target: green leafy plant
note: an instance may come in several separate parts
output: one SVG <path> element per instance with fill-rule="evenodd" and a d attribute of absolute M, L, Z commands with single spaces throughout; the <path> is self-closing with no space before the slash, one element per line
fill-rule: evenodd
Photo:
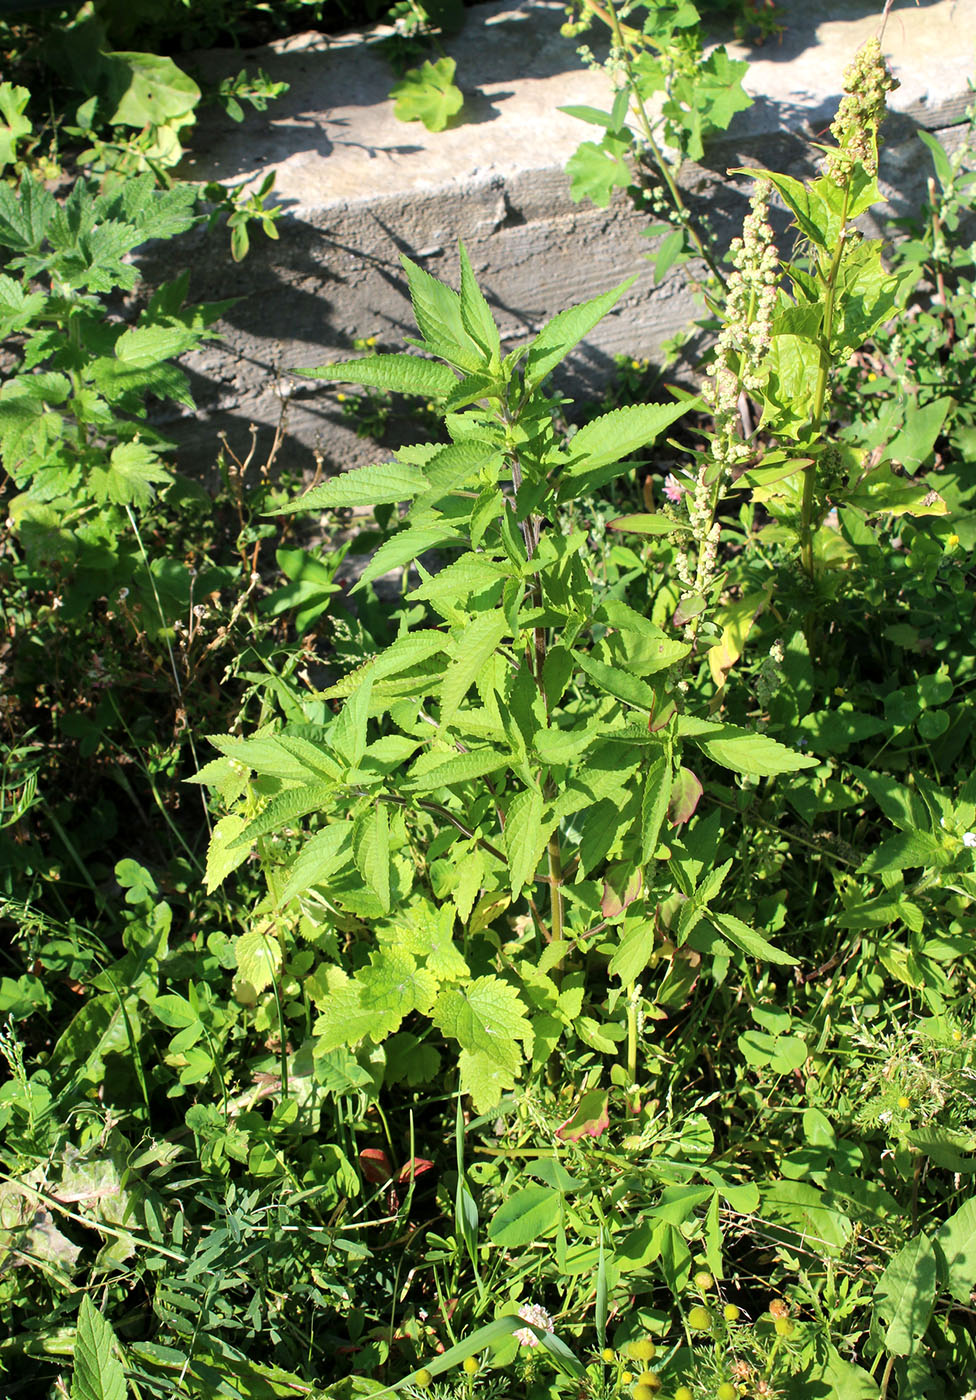
<path fill-rule="evenodd" d="M 578 19 L 568 21 L 562 32 L 571 38 L 587 33 L 597 20 L 610 29 L 613 47 L 606 66 L 613 76 L 616 93 L 611 112 L 579 107 L 563 108 L 568 114 L 604 129 L 600 142 L 584 142 L 566 164 L 573 200 L 587 199 L 606 208 L 615 188 L 631 188 L 642 207 L 649 206 L 667 222 L 650 227 L 648 233 L 665 235 L 655 255 L 655 276 L 660 281 L 671 267 L 696 258 L 703 260 L 712 281 L 719 287 L 724 282 L 715 235 L 707 219 L 693 218 L 677 182 L 683 161 L 701 159 L 704 141 L 715 132 L 727 129 L 735 113 L 750 107 L 752 100 L 741 87 L 748 64 L 730 59 L 723 45 L 704 55 L 699 12 L 692 3 L 673 4 L 668 0 L 648 0 L 642 29 L 623 22 L 612 0 L 605 4 L 581 0 Z M 586 44 L 579 50 L 586 63 L 600 67 Z M 660 114 L 652 117 L 649 104 L 657 98 Z"/>
<path fill-rule="evenodd" d="M 391 90 L 391 96 L 395 101 L 395 116 L 402 121 L 420 120 L 429 131 L 443 131 L 450 120 L 460 112 L 463 105 L 463 95 L 454 83 L 456 65 L 454 59 L 443 57 L 434 62 L 425 61 L 421 69 L 409 70 Z"/>

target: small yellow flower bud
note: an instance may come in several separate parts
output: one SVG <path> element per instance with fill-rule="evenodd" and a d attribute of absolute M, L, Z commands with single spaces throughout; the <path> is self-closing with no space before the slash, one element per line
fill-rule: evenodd
<path fill-rule="evenodd" d="M 466 1374 L 473 1376 L 478 1373 L 480 1366 L 477 1358 L 473 1356 L 463 1359 L 462 1367 Z"/>

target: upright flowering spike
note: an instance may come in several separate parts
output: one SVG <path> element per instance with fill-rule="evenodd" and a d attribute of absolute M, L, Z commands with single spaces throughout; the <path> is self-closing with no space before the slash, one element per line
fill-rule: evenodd
<path fill-rule="evenodd" d="M 836 185 L 843 186 L 849 181 L 855 165 L 859 163 L 870 176 L 876 176 L 878 167 L 878 132 L 886 111 L 887 94 L 900 85 L 891 73 L 882 54 L 879 40 L 871 39 L 864 44 L 844 74 L 844 95 L 830 132 L 838 143 L 838 149 L 829 153 L 824 161 L 823 172 Z"/>
<path fill-rule="evenodd" d="M 755 187 L 741 237 L 733 240 L 730 250 L 734 269 L 729 279 L 723 328 L 716 343 L 715 359 L 709 370 L 711 381 L 704 394 L 713 411 L 716 429 L 712 447 L 713 457 L 729 468 L 750 455 L 748 447 L 738 437 L 738 401 L 741 390 L 756 391 L 766 382 L 763 363 L 771 345 L 771 325 L 777 297 L 779 256 L 767 215 L 771 186 L 768 181 L 758 180 Z"/>

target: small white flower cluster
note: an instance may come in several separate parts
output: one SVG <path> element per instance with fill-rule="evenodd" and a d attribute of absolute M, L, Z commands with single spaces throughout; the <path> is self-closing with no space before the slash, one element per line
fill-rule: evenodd
<path fill-rule="evenodd" d="M 962 842 L 965 847 L 972 849 L 976 848 L 976 832 L 972 831 L 966 831 L 962 837 Z"/>
<path fill-rule="evenodd" d="M 699 552 L 694 570 L 684 549 L 679 549 L 675 561 L 676 574 L 686 592 L 705 592 L 716 573 L 721 528 L 714 515 L 723 491 L 723 479 L 731 479 L 734 467 L 748 460 L 752 451 L 741 435 L 740 394 L 761 389 L 766 377 L 764 362 L 772 344 L 771 327 L 778 294 L 779 257 L 768 215 L 771 182 L 757 179 L 741 236 L 731 243 L 733 270 L 728 283 L 723 327 L 716 342 L 715 359 L 708 369 L 709 379 L 702 396 L 713 412 L 715 428 L 711 446 L 712 464 L 701 465 L 694 488 L 686 493 L 688 517 Z"/>
<path fill-rule="evenodd" d="M 738 406 L 741 391 L 757 391 L 765 383 L 764 361 L 771 345 L 771 325 L 778 293 L 779 254 L 768 218 L 768 205 L 771 189 L 769 181 L 757 180 L 741 237 L 733 240 L 731 247 L 733 270 L 728 282 L 724 326 L 717 340 L 714 364 L 708 367 L 711 380 L 704 395 L 714 413 L 716 430 L 712 448 L 712 457 L 729 467 L 749 456 L 749 447 L 738 438 L 739 421 Z"/>
<path fill-rule="evenodd" d="M 523 1320 L 550 1333 L 554 1332 L 554 1324 L 553 1320 L 546 1310 L 537 1304 L 525 1304 L 518 1310 L 518 1316 Z M 535 1347 L 539 1345 L 539 1340 L 535 1333 L 529 1328 L 523 1328 L 515 1331 L 513 1335 L 521 1344 L 527 1347 Z"/>

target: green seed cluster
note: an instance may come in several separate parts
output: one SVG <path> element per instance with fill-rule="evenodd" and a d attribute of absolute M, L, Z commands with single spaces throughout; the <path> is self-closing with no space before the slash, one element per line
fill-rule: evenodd
<path fill-rule="evenodd" d="M 838 143 L 838 149 L 829 153 L 824 163 L 824 174 L 838 186 L 847 185 L 856 164 L 860 164 L 870 177 L 876 175 L 878 166 L 878 132 L 886 111 L 887 94 L 900 85 L 890 72 L 881 52 L 880 42 L 874 38 L 863 45 L 844 75 L 844 95 L 830 131 Z"/>

